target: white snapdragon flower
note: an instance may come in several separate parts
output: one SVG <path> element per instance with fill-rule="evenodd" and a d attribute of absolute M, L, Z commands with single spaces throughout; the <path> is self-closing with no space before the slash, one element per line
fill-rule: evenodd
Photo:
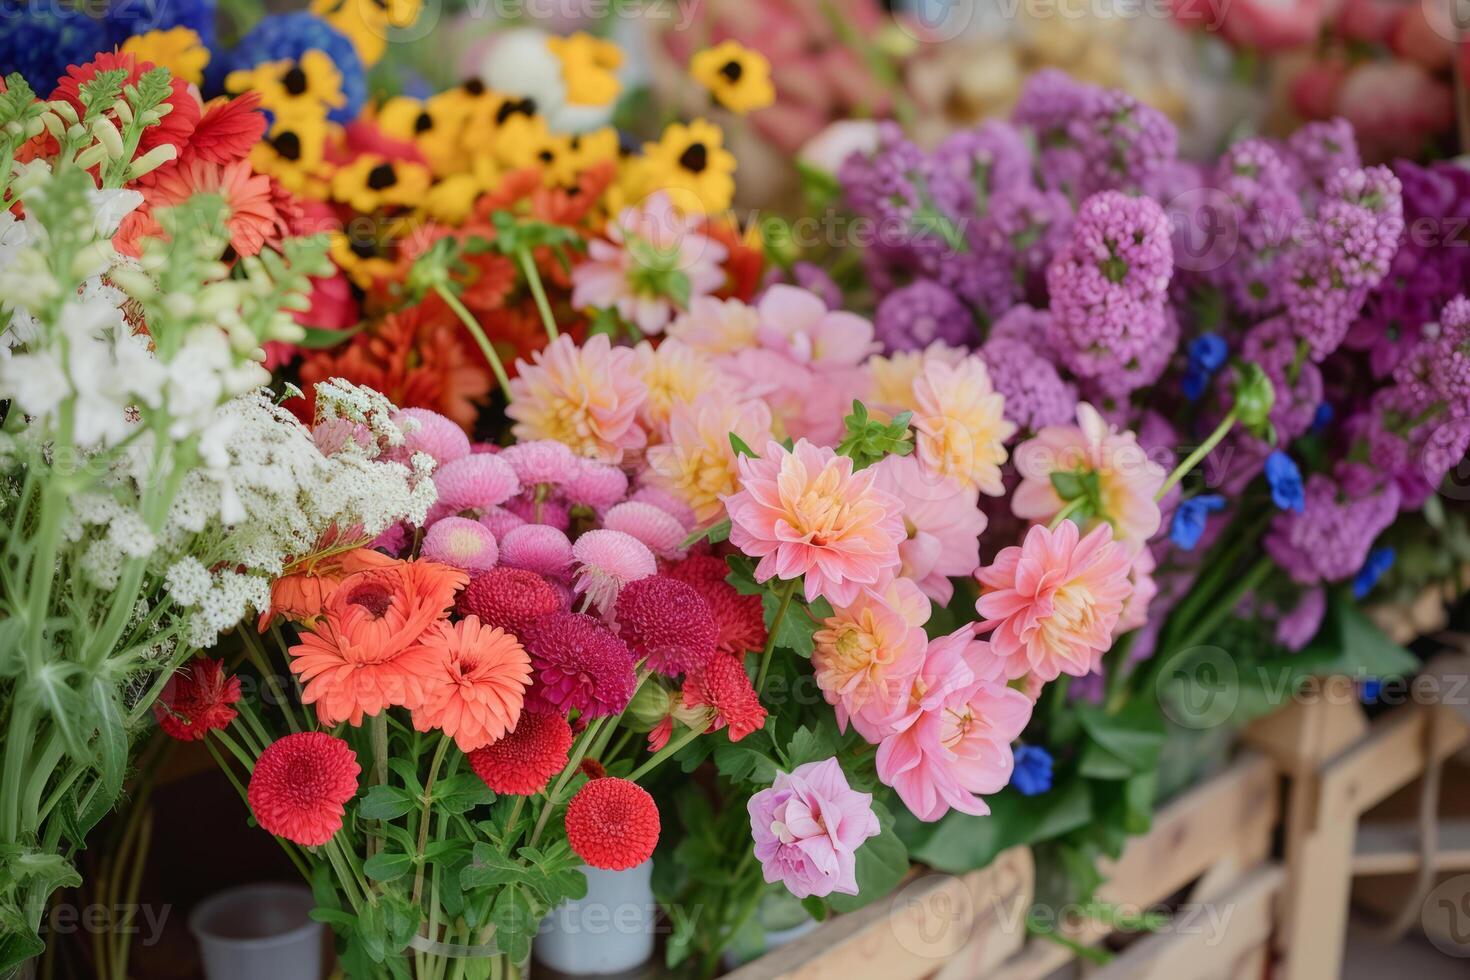
<path fill-rule="evenodd" d="M 92 189 L 87 192 L 94 213 L 94 227 L 100 239 L 111 239 L 116 233 L 123 219 L 143 203 L 144 197 L 139 191 L 119 188 Z"/>

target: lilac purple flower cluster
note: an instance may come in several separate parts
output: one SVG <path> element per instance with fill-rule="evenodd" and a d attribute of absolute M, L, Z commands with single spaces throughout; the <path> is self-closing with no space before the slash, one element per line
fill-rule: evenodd
<path fill-rule="evenodd" d="M 1190 479 L 1163 501 L 1164 522 L 1150 542 L 1161 586 L 1172 573 L 1197 574 L 1200 556 L 1247 507 L 1267 511 L 1262 550 L 1282 569 L 1276 594 L 1257 596 L 1255 607 L 1283 610 L 1277 639 L 1295 648 L 1311 637 L 1324 609 L 1322 586 L 1347 581 L 1366 593 L 1392 562 L 1392 551 L 1373 544 L 1400 512 L 1419 508 L 1470 447 L 1470 300 L 1457 297 L 1470 281 L 1470 250 L 1451 224 L 1458 214 L 1470 225 L 1470 172 L 1453 164 L 1363 166 L 1351 126 L 1341 119 L 1306 125 L 1288 139 L 1244 138 L 1210 161 L 1179 160 L 1173 125 L 1161 114 L 1127 97 L 1046 70 L 1030 80 L 1011 117 L 956 134 L 929 153 L 888 127 L 873 152 L 850 155 L 838 173 L 846 205 L 862 218 L 907 222 L 910 234 L 864 254 L 865 286 L 876 292 L 875 335 L 888 353 L 976 348 L 1017 429 L 1011 443 L 1073 420 L 1079 400 L 1091 403 L 1112 424 L 1140 432 L 1140 446 L 1163 455 L 1201 442 L 1222 423 L 1229 432 Z M 1260 419 L 1229 427 L 1253 414 L 1238 394 L 1251 377 L 1269 390 Z"/>

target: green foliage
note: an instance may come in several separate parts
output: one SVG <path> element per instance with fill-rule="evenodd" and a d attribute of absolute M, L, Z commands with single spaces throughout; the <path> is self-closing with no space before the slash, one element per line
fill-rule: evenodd
<path fill-rule="evenodd" d="M 889 455 L 909 455 L 914 447 L 909 430 L 913 412 L 902 412 L 887 422 L 870 418 L 867 407 L 859 400 L 854 400 L 851 414 L 845 417 L 845 434 L 837 448 L 837 454 L 853 458 L 855 469 L 862 469 Z"/>

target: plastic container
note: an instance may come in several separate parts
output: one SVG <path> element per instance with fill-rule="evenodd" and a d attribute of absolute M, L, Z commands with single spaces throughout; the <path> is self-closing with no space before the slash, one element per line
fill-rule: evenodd
<path fill-rule="evenodd" d="M 323 924 L 308 918 L 315 903 L 309 890 L 301 886 L 263 883 L 236 887 L 207 898 L 190 914 L 189 925 L 200 946 L 206 980 L 321 980 L 323 973 Z"/>
<path fill-rule="evenodd" d="M 536 961 L 564 976 L 592 976 L 618 974 L 632 970 L 650 959 L 654 950 L 654 924 L 657 910 L 651 886 L 652 859 L 634 868 L 617 872 L 584 867 L 589 889 L 584 899 L 569 901 L 558 907 L 544 920 L 534 945 Z"/>

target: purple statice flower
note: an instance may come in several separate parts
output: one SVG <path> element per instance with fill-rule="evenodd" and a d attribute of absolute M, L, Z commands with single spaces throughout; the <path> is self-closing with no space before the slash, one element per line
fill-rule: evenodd
<path fill-rule="evenodd" d="M 1025 291 L 1016 271 L 1014 256 L 1006 249 L 980 249 L 972 247 L 962 254 L 949 256 L 925 266 L 937 282 L 965 301 L 983 321 L 990 321 L 1024 300 Z"/>
<path fill-rule="evenodd" d="M 1071 131 L 1073 121 L 1088 116 L 1101 93 L 1096 87 L 1079 82 L 1060 69 L 1047 68 L 1033 74 L 1026 82 L 1012 114 L 1012 122 L 1033 130 L 1038 151 L 1038 171 L 1042 185 L 1049 189 L 1075 194 L 1084 179 L 1089 166 L 1084 151 L 1076 142 Z"/>
<path fill-rule="evenodd" d="M 1297 190 L 1299 181 L 1275 147 L 1263 139 L 1246 139 L 1233 144 L 1222 156 L 1215 169 L 1214 185 L 1230 206 L 1229 212 L 1210 216 L 1214 222 L 1225 224 L 1216 234 L 1236 240 L 1236 250 L 1214 269 L 1214 281 L 1223 288 L 1236 308 L 1248 314 L 1263 315 L 1280 308 L 1285 251 L 1298 227 L 1303 213 Z"/>
<path fill-rule="evenodd" d="M 934 152 L 934 196 L 949 213 L 966 216 L 986 214 L 992 201 L 1001 196 L 1031 186 L 1031 153 L 1021 132 L 1007 121 L 989 120 L 973 128 L 957 132 L 943 141 Z"/>
<path fill-rule="evenodd" d="M 1470 299 L 1460 295 L 1448 303 L 1441 314 L 1436 337 L 1431 342 L 1433 350 L 1427 379 L 1430 397 L 1445 410 L 1450 417 L 1458 419 L 1470 416 Z"/>
<path fill-rule="evenodd" d="M 1247 331 L 1241 345 L 1241 357 L 1260 366 L 1272 383 L 1275 397 L 1269 417 L 1283 441 L 1289 441 L 1305 433 L 1311 428 L 1324 394 L 1323 378 L 1318 366 L 1307 359 L 1286 317 L 1273 317 L 1254 326 Z M 1235 377 L 1232 373 L 1221 393 L 1229 390 Z"/>
<path fill-rule="evenodd" d="M 1392 522 L 1398 511 L 1400 494 L 1393 483 L 1386 484 L 1374 493 L 1346 493 L 1334 477 L 1319 473 L 1311 476 L 1306 484 L 1302 511 L 1283 511 L 1274 518 L 1264 540 L 1265 551 L 1300 585 L 1340 581 L 1351 577 L 1362 567 L 1373 541 Z"/>
<path fill-rule="evenodd" d="M 839 168 L 838 177 L 848 204 L 857 214 L 874 221 L 881 246 L 899 258 L 944 257 L 956 251 L 955 243 L 939 229 L 938 222 L 946 222 L 952 227 L 958 226 L 954 215 L 940 212 L 933 188 L 936 173 L 933 158 L 910 140 L 893 123 L 881 126 L 878 149 L 871 155 L 851 154 Z"/>
<path fill-rule="evenodd" d="M 794 284 L 820 297 L 829 309 L 841 309 L 844 305 L 844 298 L 840 288 L 825 269 L 811 262 L 799 261 L 792 266 L 791 273 Z"/>
<path fill-rule="evenodd" d="M 1288 138 L 1287 147 L 1293 162 L 1306 179 L 1321 187 L 1344 169 L 1352 170 L 1361 167 L 1361 162 L 1353 128 L 1346 119 L 1335 117 L 1329 120 L 1312 121 L 1304 124 Z"/>
<path fill-rule="evenodd" d="M 1173 162 L 1177 153 L 1178 134 L 1174 124 L 1160 111 L 1119 90 L 1102 90 L 1090 101 L 1085 113 L 1068 125 L 1069 134 L 1082 153 L 1086 165 L 1078 189 L 1078 194 L 1091 194 L 1106 190 L 1137 190 L 1150 186 L 1156 173 Z"/>
<path fill-rule="evenodd" d="M 951 291 L 931 280 L 917 279 L 911 283 L 887 294 L 878 304 L 874 318 L 875 338 L 884 345 L 885 353 L 924 349 L 937 340 L 951 347 L 968 347 L 978 338 L 973 318 L 962 302 Z"/>
<path fill-rule="evenodd" d="M 1289 256 L 1282 292 L 1283 302 L 1296 334 L 1307 342 L 1310 356 L 1319 363 L 1340 345 L 1368 294 L 1386 275 L 1404 228 L 1401 187 L 1396 177 L 1385 166 L 1340 172 L 1328 180 L 1316 219 L 1316 240 L 1302 244 Z"/>
<path fill-rule="evenodd" d="M 1173 265 L 1169 221 L 1155 202 L 1110 191 L 1088 197 L 1079 209 L 1067 245 L 1053 258 L 1046 275 L 1051 301 L 1054 354 L 1077 377 L 1091 380 L 1109 394 L 1119 395 L 1155 380 L 1166 366 L 1178 329 L 1165 305 Z"/>
<path fill-rule="evenodd" d="M 1293 608 L 1277 620 L 1275 631 L 1276 642 L 1290 651 L 1297 652 L 1307 645 L 1316 635 L 1319 630 L 1326 611 L 1326 590 L 1318 586 L 1304 591 Z"/>
<path fill-rule="evenodd" d="M 1017 425 L 1016 441 L 1049 425 L 1067 425 L 1075 416 L 1077 396 L 1074 386 L 1062 379 L 1055 366 L 1032 345 L 1010 336 L 992 336 L 977 350 L 987 366 L 993 385 L 1005 398 L 1005 417 Z"/>
<path fill-rule="evenodd" d="M 933 277 L 958 294 L 986 320 L 995 320 L 1019 303 L 1043 294 L 1045 268 L 1055 253 L 1067 243 L 1072 219 L 1072 206 L 1063 194 L 1023 187 L 992 200 L 988 215 L 970 222 L 966 230 L 968 248 L 965 254 L 943 258 L 933 269 Z"/>
<path fill-rule="evenodd" d="M 1376 377 L 1388 376 L 1424 337 L 1424 327 L 1436 320 L 1442 307 L 1470 282 L 1470 248 L 1465 247 L 1462 230 L 1470 219 L 1470 170 L 1453 163 L 1442 162 L 1424 168 L 1403 160 L 1393 166 L 1402 184 L 1406 233 L 1383 281 L 1370 293 L 1344 344 L 1351 349 L 1368 351 L 1370 367 Z"/>

